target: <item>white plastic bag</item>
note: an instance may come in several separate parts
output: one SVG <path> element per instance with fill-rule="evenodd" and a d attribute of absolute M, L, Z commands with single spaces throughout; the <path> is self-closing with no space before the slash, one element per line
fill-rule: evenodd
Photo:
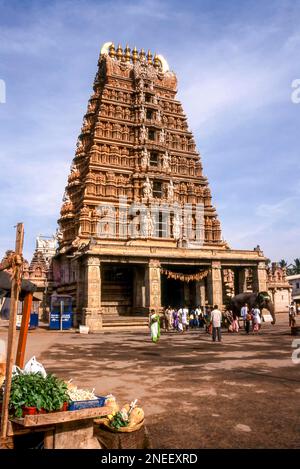
<path fill-rule="evenodd" d="M 23 374 L 23 370 L 19 367 L 15 365 L 14 365 L 12 369 L 12 376 L 19 375 Z"/>
<path fill-rule="evenodd" d="M 23 371 L 24 374 L 37 373 L 37 372 L 41 373 L 44 378 L 47 376 L 45 369 L 42 364 L 37 361 L 35 356 L 33 356 L 26 364 Z"/>

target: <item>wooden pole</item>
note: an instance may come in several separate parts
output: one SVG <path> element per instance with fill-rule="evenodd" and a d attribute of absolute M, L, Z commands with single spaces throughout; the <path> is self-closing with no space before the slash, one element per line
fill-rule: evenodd
<path fill-rule="evenodd" d="M 6 364 L 6 374 L 4 392 L 1 425 L 1 437 L 4 441 L 7 437 L 9 404 L 12 376 L 12 369 L 15 362 L 16 327 L 18 300 L 21 287 L 22 262 L 17 262 L 14 267 L 11 289 L 10 312 L 8 336 Z M 15 254 L 18 256 L 22 256 L 24 236 L 24 227 L 23 223 L 18 223 L 16 233 L 16 239 Z"/>
<path fill-rule="evenodd" d="M 27 338 L 28 330 L 30 319 L 32 303 L 33 295 L 32 293 L 27 293 L 24 300 L 22 318 L 21 326 L 19 336 L 17 352 L 16 359 L 16 365 L 22 369 L 24 368 L 24 363 L 25 353 Z"/>

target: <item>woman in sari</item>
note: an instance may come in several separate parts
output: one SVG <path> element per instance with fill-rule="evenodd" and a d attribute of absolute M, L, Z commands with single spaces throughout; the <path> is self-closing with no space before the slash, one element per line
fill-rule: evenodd
<path fill-rule="evenodd" d="M 174 308 L 173 315 L 173 326 L 176 331 L 178 331 L 179 319 L 179 314 L 177 310 L 175 309 Z"/>
<path fill-rule="evenodd" d="M 238 316 L 237 318 L 236 314 L 233 314 L 232 329 L 232 331 L 238 333 L 239 329 Z"/>
<path fill-rule="evenodd" d="M 160 316 L 157 312 L 156 314 L 154 309 L 152 309 L 149 316 L 149 324 L 151 335 L 151 340 L 155 343 L 157 343 L 160 337 Z"/>

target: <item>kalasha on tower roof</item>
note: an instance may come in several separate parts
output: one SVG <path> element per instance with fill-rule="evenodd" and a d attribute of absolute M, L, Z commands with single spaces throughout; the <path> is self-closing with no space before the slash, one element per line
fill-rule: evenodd
<path fill-rule="evenodd" d="M 120 242 L 137 237 L 157 240 L 163 235 L 178 244 L 184 237 L 184 228 L 190 224 L 188 241 L 192 243 L 196 238 L 196 207 L 204 204 L 203 239 L 205 245 L 222 245 L 220 224 L 215 209 L 211 203 L 211 194 L 207 179 L 202 173 L 202 164 L 180 102 L 176 99 L 177 79 L 163 56 L 130 49 L 127 45 L 124 49 L 119 45 L 116 49 L 113 43 L 105 43 L 101 50 L 93 89 L 83 121 L 63 200 L 59 222 L 60 230 L 58 236 L 61 253 L 71 248 L 76 249 L 93 238 L 97 243 L 109 237 Z M 154 204 L 167 204 L 179 208 L 169 216 L 170 227 L 163 230 L 161 218 L 156 231 L 153 227 L 153 214 L 149 209 Z M 143 218 L 136 222 L 135 235 L 128 230 L 128 225 L 134 221 L 134 215 L 128 216 L 128 208 L 133 204 L 143 204 Z M 181 209 L 185 204 L 192 204 L 188 220 L 184 219 Z M 123 197 L 122 208 L 119 198 Z"/>

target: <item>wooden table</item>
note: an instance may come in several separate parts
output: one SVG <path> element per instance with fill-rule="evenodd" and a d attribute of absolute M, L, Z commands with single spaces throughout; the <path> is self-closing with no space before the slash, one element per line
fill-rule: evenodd
<path fill-rule="evenodd" d="M 93 422 L 95 418 L 110 414 L 113 409 L 109 406 L 100 407 L 73 411 L 46 413 L 48 414 L 27 415 L 23 418 L 15 418 L 9 421 L 8 436 L 11 437 L 37 431 L 44 432 L 44 449 L 100 449 L 101 446 L 98 440 L 94 435 L 93 426 Z"/>

